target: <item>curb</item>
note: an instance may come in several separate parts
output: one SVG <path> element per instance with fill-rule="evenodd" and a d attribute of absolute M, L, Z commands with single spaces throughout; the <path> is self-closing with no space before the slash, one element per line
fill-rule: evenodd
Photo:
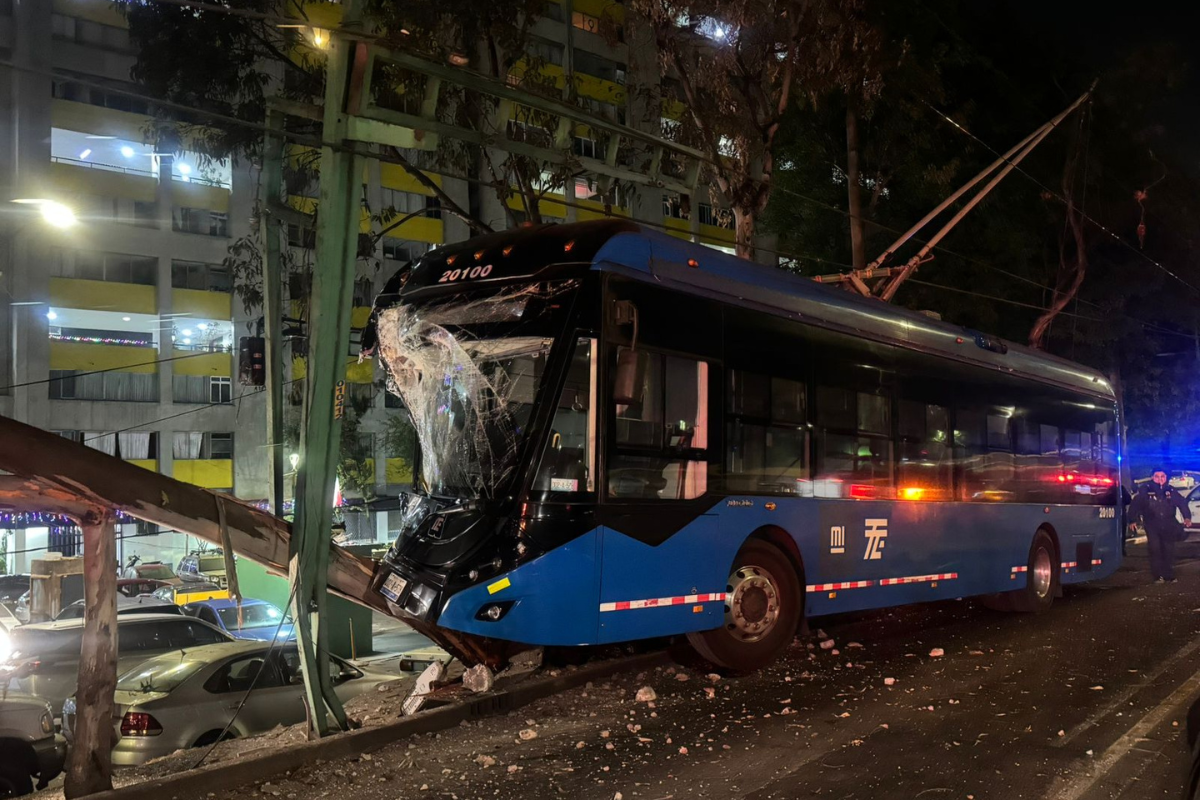
<path fill-rule="evenodd" d="M 666 651 L 656 651 L 584 667 L 494 693 L 485 694 L 467 701 L 419 713 L 382 726 L 352 731 L 258 756 L 224 763 L 219 763 L 124 787 L 88 795 L 89 800 L 163 800 L 180 796 L 201 796 L 205 793 L 222 791 L 312 764 L 320 760 L 327 761 L 377 750 L 404 737 L 449 729 L 465 721 L 506 713 L 538 700 L 620 672 L 654 666 L 669 660 Z"/>

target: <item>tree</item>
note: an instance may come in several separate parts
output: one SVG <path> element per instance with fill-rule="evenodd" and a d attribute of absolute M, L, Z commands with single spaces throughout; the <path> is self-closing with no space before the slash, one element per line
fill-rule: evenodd
<path fill-rule="evenodd" d="M 879 45 L 876 35 L 861 19 L 860 4 L 852 0 L 700 0 L 691 3 L 670 0 L 632 0 L 631 7 L 641 13 L 652 26 L 664 70 L 678 85 L 676 100 L 684 101 L 688 114 L 680 134 L 683 141 L 697 145 L 709 159 L 709 175 L 713 189 L 726 199 L 734 213 L 738 255 L 753 259 L 756 222 L 768 205 L 776 167 L 776 140 L 785 116 L 798 95 L 814 100 L 857 75 Z"/>

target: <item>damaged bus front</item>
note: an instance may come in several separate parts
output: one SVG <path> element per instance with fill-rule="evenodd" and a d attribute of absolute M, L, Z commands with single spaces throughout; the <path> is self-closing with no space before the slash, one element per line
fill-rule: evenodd
<path fill-rule="evenodd" d="M 395 614 L 437 638 L 438 628 L 489 639 L 522 600 L 505 574 L 594 526 L 597 423 L 599 274 L 591 271 L 589 254 L 614 231 L 606 224 L 593 245 L 586 236 L 564 239 L 546 231 L 499 235 L 436 251 L 415 264 L 402 287 L 389 287 L 377 303 L 363 348 L 378 355 L 388 374 L 388 389 L 400 398 L 417 435 L 412 494 L 405 496 L 399 535 L 378 569 L 373 584 Z M 583 637 L 563 637 L 525 619 L 520 639 L 531 644 L 585 644 Z M 499 659 L 477 640 L 467 659 Z M 450 648 L 463 655 L 459 640 L 451 637 Z"/>

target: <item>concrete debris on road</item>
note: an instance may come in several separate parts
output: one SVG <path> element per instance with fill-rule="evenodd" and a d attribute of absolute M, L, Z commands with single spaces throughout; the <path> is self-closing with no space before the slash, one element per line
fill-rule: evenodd
<path fill-rule="evenodd" d="M 495 766 L 497 760 L 493 757 L 485 754 L 481 754 L 474 759 L 474 762 L 484 768 Z"/>
<path fill-rule="evenodd" d="M 944 650 L 941 648 L 934 648 L 930 651 L 929 656 L 935 658 L 944 656 Z"/>
<path fill-rule="evenodd" d="M 638 690 L 635 697 L 636 702 L 652 702 L 657 699 L 657 695 L 654 689 L 648 686 L 644 686 Z"/>
<path fill-rule="evenodd" d="M 484 664 L 479 664 L 466 670 L 462 677 L 463 686 L 466 690 L 477 694 L 491 691 L 494 686 L 495 679 L 491 669 Z"/>
<path fill-rule="evenodd" d="M 823 649 L 828 650 L 832 649 L 835 645 L 835 640 L 826 638 L 820 642 L 820 647 Z"/>
<path fill-rule="evenodd" d="M 526 728 L 528 729 L 522 729 L 518 734 L 519 738 L 524 741 L 529 741 L 538 737 L 538 733 L 536 731 Z"/>

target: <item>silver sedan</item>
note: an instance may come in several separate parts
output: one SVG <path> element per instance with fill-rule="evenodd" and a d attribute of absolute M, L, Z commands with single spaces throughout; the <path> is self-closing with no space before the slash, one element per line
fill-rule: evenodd
<path fill-rule="evenodd" d="M 227 738 L 249 736 L 278 726 L 299 723 L 306 719 L 299 659 L 296 645 L 281 645 L 271 649 L 269 643 L 248 641 L 198 647 L 159 655 L 118 677 L 113 720 L 116 737 L 112 755 L 113 765 L 137 765 L 182 749 L 207 745 L 218 740 L 229 724 Z M 336 695 L 344 702 L 396 677 L 390 674 L 366 671 L 332 655 L 330 669 Z M 71 741 L 76 708 L 73 696 L 63 706 L 63 733 Z"/>

